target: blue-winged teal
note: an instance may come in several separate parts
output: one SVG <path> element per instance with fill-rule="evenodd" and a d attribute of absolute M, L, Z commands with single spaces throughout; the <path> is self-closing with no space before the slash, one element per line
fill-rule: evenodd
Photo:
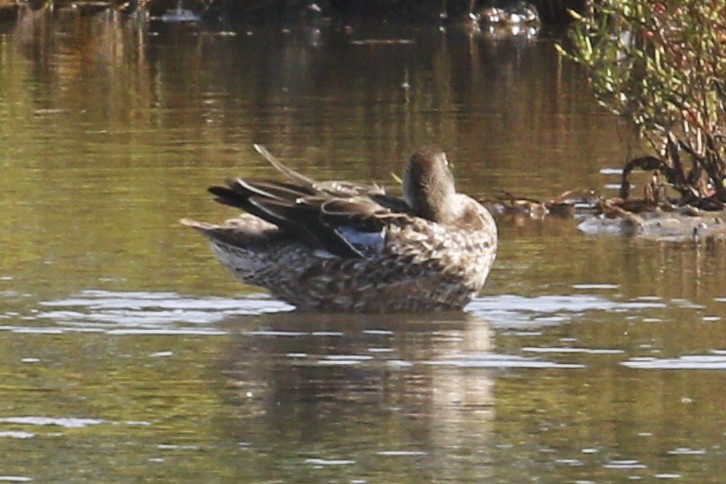
<path fill-rule="evenodd" d="M 229 179 L 225 187 L 215 186 L 209 189 L 217 201 L 249 212 L 218 226 L 184 218 L 183 224 L 198 230 L 211 240 L 211 247 L 222 263 L 244 282 L 264 287 L 275 296 L 304 310 L 376 312 L 460 309 L 474 297 L 484 284 L 496 255 L 497 229 L 491 214 L 474 199 L 455 191 L 454 179 L 445 154 L 436 148 L 421 148 L 410 157 L 403 178 L 403 199 L 387 195 L 381 187 L 343 182 L 317 182 L 287 168 L 262 147 L 256 144 L 255 149 L 288 178 L 287 182 Z"/>

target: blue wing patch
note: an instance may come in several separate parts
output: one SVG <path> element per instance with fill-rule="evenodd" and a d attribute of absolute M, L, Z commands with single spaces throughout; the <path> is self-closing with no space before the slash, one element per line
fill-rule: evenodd
<path fill-rule="evenodd" d="M 346 226 L 338 226 L 335 230 L 338 235 L 344 239 L 365 258 L 371 258 L 379 254 L 385 243 L 385 231 L 371 232 L 362 231 Z"/>

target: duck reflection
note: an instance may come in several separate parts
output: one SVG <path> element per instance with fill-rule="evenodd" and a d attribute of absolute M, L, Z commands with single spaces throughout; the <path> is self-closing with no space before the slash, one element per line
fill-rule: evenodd
<path fill-rule="evenodd" d="M 491 329 L 486 322 L 465 313 L 368 315 L 300 313 L 292 312 L 227 321 L 227 325 L 236 335 L 221 363 L 223 401 L 233 410 L 227 431 L 235 433 L 235 438 L 257 446 L 272 447 L 317 455 L 357 460 L 359 452 L 376 455 L 405 450 L 427 455 L 426 460 L 445 453 L 447 465 L 451 465 L 451 453 L 474 454 L 484 452 L 493 414 L 492 370 L 464 368 L 444 362 L 491 352 L 493 344 Z"/>

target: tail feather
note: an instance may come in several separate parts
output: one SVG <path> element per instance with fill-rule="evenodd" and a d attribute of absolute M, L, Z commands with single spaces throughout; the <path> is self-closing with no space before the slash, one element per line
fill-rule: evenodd
<path fill-rule="evenodd" d="M 291 180 L 291 181 L 296 182 L 307 189 L 312 191 L 317 183 L 316 181 L 301 174 L 293 170 L 285 165 L 275 157 L 263 146 L 258 144 L 254 144 L 254 149 L 279 171 Z"/>

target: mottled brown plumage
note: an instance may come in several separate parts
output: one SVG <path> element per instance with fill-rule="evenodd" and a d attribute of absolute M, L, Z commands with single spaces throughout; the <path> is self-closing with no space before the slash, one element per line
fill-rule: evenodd
<path fill-rule="evenodd" d="M 434 148 L 421 148 L 412 155 L 403 174 L 403 200 L 387 195 L 380 186 L 343 182 L 317 182 L 287 168 L 262 147 L 255 145 L 256 149 L 288 178 L 288 182 L 241 180 L 227 180 L 226 187 L 210 187 L 217 201 L 249 212 L 218 226 L 184 219 L 183 224 L 198 230 L 210 239 L 213 250 L 222 263 L 244 282 L 264 287 L 277 297 L 305 310 L 372 312 L 460 309 L 474 297 L 483 285 L 495 257 L 497 242 L 496 225 L 488 211 L 471 197 L 456 193 L 453 179 L 445 154 Z"/>

